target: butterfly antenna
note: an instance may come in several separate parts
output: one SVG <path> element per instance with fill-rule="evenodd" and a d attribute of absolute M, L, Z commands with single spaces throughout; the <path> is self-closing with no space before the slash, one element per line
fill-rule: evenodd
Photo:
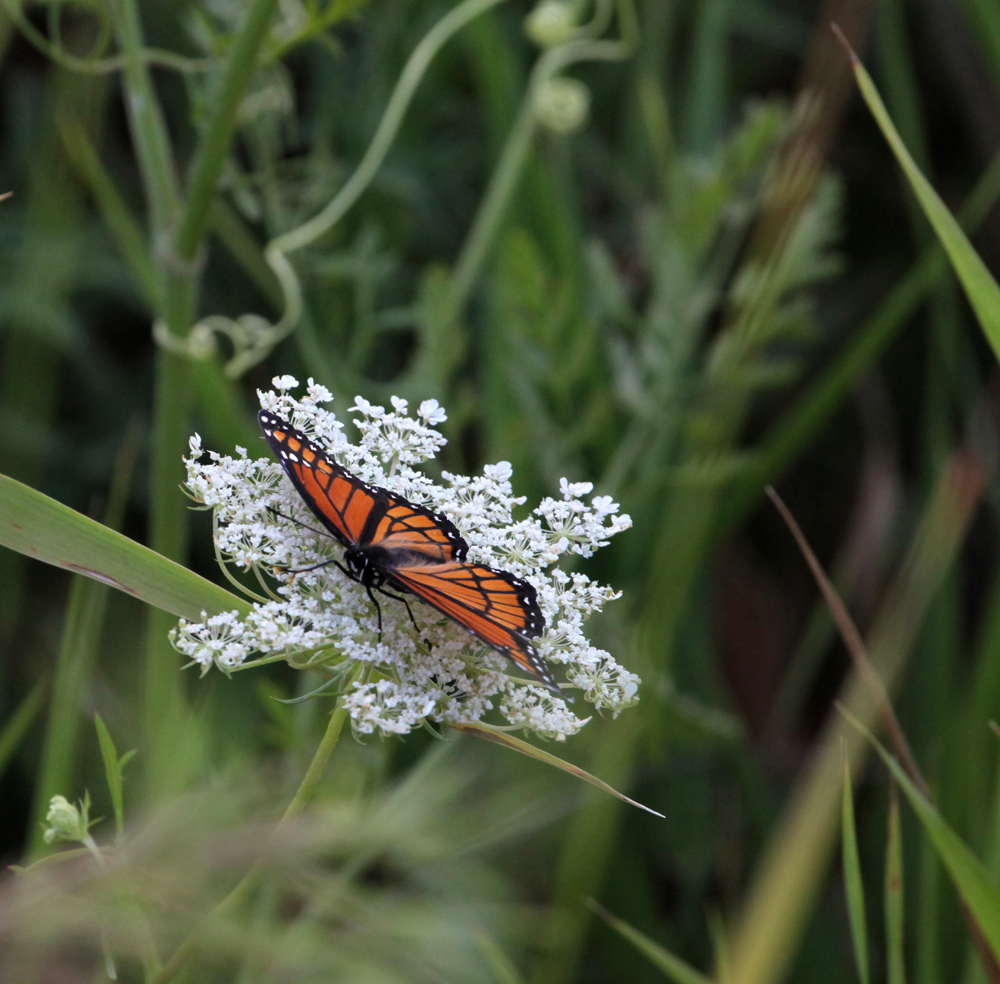
<path fill-rule="evenodd" d="M 328 531 L 320 530 L 313 527 L 291 516 L 284 514 L 272 506 L 268 506 L 267 510 L 275 515 L 321 536 L 333 539 Z"/>

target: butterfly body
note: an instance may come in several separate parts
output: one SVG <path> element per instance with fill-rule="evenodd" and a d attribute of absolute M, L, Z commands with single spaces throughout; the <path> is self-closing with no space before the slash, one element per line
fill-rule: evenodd
<path fill-rule="evenodd" d="M 277 416 L 263 409 L 257 417 L 265 437 L 302 499 L 332 537 L 345 547 L 343 571 L 371 592 L 388 586 L 420 598 L 504 655 L 550 689 L 561 693 L 546 664 L 531 643 L 546 627 L 533 586 L 509 572 L 466 562 L 469 546 L 449 519 L 383 488 L 367 484 L 333 461 L 318 445 Z"/>

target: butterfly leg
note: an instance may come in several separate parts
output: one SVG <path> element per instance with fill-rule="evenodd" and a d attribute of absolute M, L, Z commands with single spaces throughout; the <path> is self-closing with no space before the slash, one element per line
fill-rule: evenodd
<path fill-rule="evenodd" d="M 382 627 L 381 608 L 373 592 L 372 586 L 368 584 L 365 584 L 366 591 L 376 609 L 378 621 L 379 641 L 382 642 Z"/>
<path fill-rule="evenodd" d="M 401 602 L 405 607 L 411 622 L 418 635 L 420 631 L 407 600 L 403 597 L 391 593 L 380 587 L 377 589 L 385 596 Z M 430 649 L 432 644 L 425 637 L 422 642 Z"/>
<path fill-rule="evenodd" d="M 298 574 L 312 571 L 333 565 L 340 567 L 339 563 L 333 559 L 304 568 L 295 569 L 283 568 L 277 568 L 289 574 Z"/>

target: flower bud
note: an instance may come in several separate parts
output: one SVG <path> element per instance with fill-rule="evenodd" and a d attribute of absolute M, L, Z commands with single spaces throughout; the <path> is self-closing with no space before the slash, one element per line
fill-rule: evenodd
<path fill-rule="evenodd" d="M 566 77 L 558 77 L 549 80 L 541 86 L 535 98 L 534 109 L 537 121 L 559 135 L 568 135 L 581 128 L 586 122 L 589 114 L 590 100 L 590 91 L 585 84 L 575 79 Z"/>
<path fill-rule="evenodd" d="M 541 0 L 525 19 L 525 32 L 534 43 L 543 48 L 551 48 L 563 43 L 570 38 L 577 26 L 577 5 L 569 0 Z"/>
<path fill-rule="evenodd" d="M 60 795 L 56 795 L 51 798 L 46 820 L 48 827 L 45 831 L 43 837 L 45 843 L 50 844 L 58 840 L 81 840 L 87 833 L 86 822 L 81 816 L 80 811 L 64 797 Z"/>

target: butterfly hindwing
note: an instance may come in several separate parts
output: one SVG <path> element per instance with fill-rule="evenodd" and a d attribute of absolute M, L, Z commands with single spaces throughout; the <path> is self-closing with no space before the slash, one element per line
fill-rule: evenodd
<path fill-rule="evenodd" d="M 505 655 L 530 674 L 554 689 L 558 687 L 547 666 L 535 650 L 530 640 L 540 635 L 544 628 L 544 618 L 537 604 L 536 591 L 532 585 L 510 573 L 481 565 L 452 563 L 410 567 L 395 567 L 390 570 L 391 579 L 457 622 L 482 641 Z"/>
<path fill-rule="evenodd" d="M 428 564 L 453 561 L 463 562 L 469 548 L 455 526 L 447 518 L 408 501 L 385 490 L 379 490 L 384 492 L 387 499 L 385 511 L 370 520 L 373 528 L 366 532 L 364 543 L 384 547 L 388 549 L 401 548 L 414 551 L 426 557 Z"/>

